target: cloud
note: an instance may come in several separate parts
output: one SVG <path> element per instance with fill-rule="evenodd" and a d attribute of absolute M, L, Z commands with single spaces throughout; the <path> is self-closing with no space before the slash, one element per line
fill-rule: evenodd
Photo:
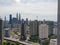
<path fill-rule="evenodd" d="M 20 11 L 18 12 L 22 11 L 23 13 L 27 13 L 31 14 L 29 13 L 41 14 L 54 14 L 55 13 L 56 15 L 57 8 L 57 4 L 55 3 L 33 3 L 31 4 L 21 4 L 19 5 L 15 4 L 11 6 L 1 7 L 0 6 L 0 10 L 3 10 L 0 12 L 4 13 L 2 12 L 17 12 Z"/>
<path fill-rule="evenodd" d="M 44 2 L 57 2 L 57 0 L 21 0 L 22 3 L 33 3 Z"/>
<path fill-rule="evenodd" d="M 9 16 L 10 13 L 14 15 L 12 16 L 15 16 L 17 12 L 20 12 L 23 18 L 24 16 L 26 18 L 27 16 L 30 20 L 31 18 L 34 19 L 35 19 L 36 15 L 37 16 L 41 17 L 39 19 L 43 19 L 45 17 L 46 19 L 55 20 L 57 19 L 56 15 L 57 17 L 57 4 L 56 0 L 47 0 L 49 1 L 45 0 L 46 1 L 42 0 L 20 0 L 20 2 L 21 3 L 17 3 L 13 0 L 1 0 L 0 3 L 0 14 L 4 19 L 5 14 L 7 16 Z M 22 1 L 27 1 L 25 2 L 21 2 Z M 32 4 L 32 2 L 33 2 L 33 3 Z M 38 2 L 38 3 L 37 4 L 37 2 Z M 31 16 L 31 17 L 30 18 L 30 16 Z M 34 16 L 35 17 L 33 17 L 33 16 Z M 42 18 L 42 17 L 43 17 L 43 18 Z"/>
<path fill-rule="evenodd" d="M 0 5 L 5 6 L 12 5 L 14 2 L 14 0 L 0 0 Z"/>
<path fill-rule="evenodd" d="M 57 2 L 57 0 L 20 0 L 20 3 L 33 3 L 44 2 Z M 0 0 L 0 5 L 8 6 L 13 4 L 16 3 L 16 0 Z"/>

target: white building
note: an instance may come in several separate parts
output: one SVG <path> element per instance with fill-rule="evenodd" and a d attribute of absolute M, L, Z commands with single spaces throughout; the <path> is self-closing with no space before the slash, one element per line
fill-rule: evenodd
<path fill-rule="evenodd" d="M 57 35 L 57 27 L 54 27 L 53 30 L 53 34 Z"/>
<path fill-rule="evenodd" d="M 51 39 L 50 41 L 50 45 L 57 45 L 57 39 Z"/>
<path fill-rule="evenodd" d="M 48 25 L 44 23 L 42 24 L 40 24 L 39 27 L 39 38 L 44 38 L 42 39 L 47 38 L 48 38 Z"/>

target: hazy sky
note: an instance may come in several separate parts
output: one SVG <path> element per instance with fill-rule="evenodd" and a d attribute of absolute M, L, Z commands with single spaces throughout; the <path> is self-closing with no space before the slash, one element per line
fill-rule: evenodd
<path fill-rule="evenodd" d="M 14 15 L 12 16 L 15 17 L 17 12 L 20 13 L 21 13 L 21 17 L 25 19 L 25 18 L 29 18 L 29 21 L 31 19 L 32 20 L 36 19 L 36 16 L 38 16 L 38 20 L 43 20 L 44 19 L 48 20 L 52 20 L 56 21 L 57 19 L 57 0 L 0 0 L 0 15 L 4 20 L 4 16 L 7 16 L 7 19 L 9 19 L 9 14 L 10 14 Z"/>

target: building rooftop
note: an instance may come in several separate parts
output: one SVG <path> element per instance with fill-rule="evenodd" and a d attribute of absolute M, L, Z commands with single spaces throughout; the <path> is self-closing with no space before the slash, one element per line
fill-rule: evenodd
<path fill-rule="evenodd" d="M 52 40 L 50 41 L 57 42 L 57 39 L 50 39 Z"/>

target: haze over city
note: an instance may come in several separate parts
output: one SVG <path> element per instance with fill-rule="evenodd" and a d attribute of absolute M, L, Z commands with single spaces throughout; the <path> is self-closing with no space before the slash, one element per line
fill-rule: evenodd
<path fill-rule="evenodd" d="M 38 16 L 38 20 L 44 20 L 42 19 L 50 20 L 57 21 L 57 0 L 0 0 L 0 15 L 4 20 L 4 16 L 7 16 L 7 21 L 9 18 L 9 14 L 12 14 L 14 16 L 17 14 L 15 13 L 20 13 L 22 18 L 25 18 L 23 19 L 28 18 L 30 19 L 28 20 L 32 19 L 30 20 L 35 20 L 36 18 L 36 16 Z"/>

